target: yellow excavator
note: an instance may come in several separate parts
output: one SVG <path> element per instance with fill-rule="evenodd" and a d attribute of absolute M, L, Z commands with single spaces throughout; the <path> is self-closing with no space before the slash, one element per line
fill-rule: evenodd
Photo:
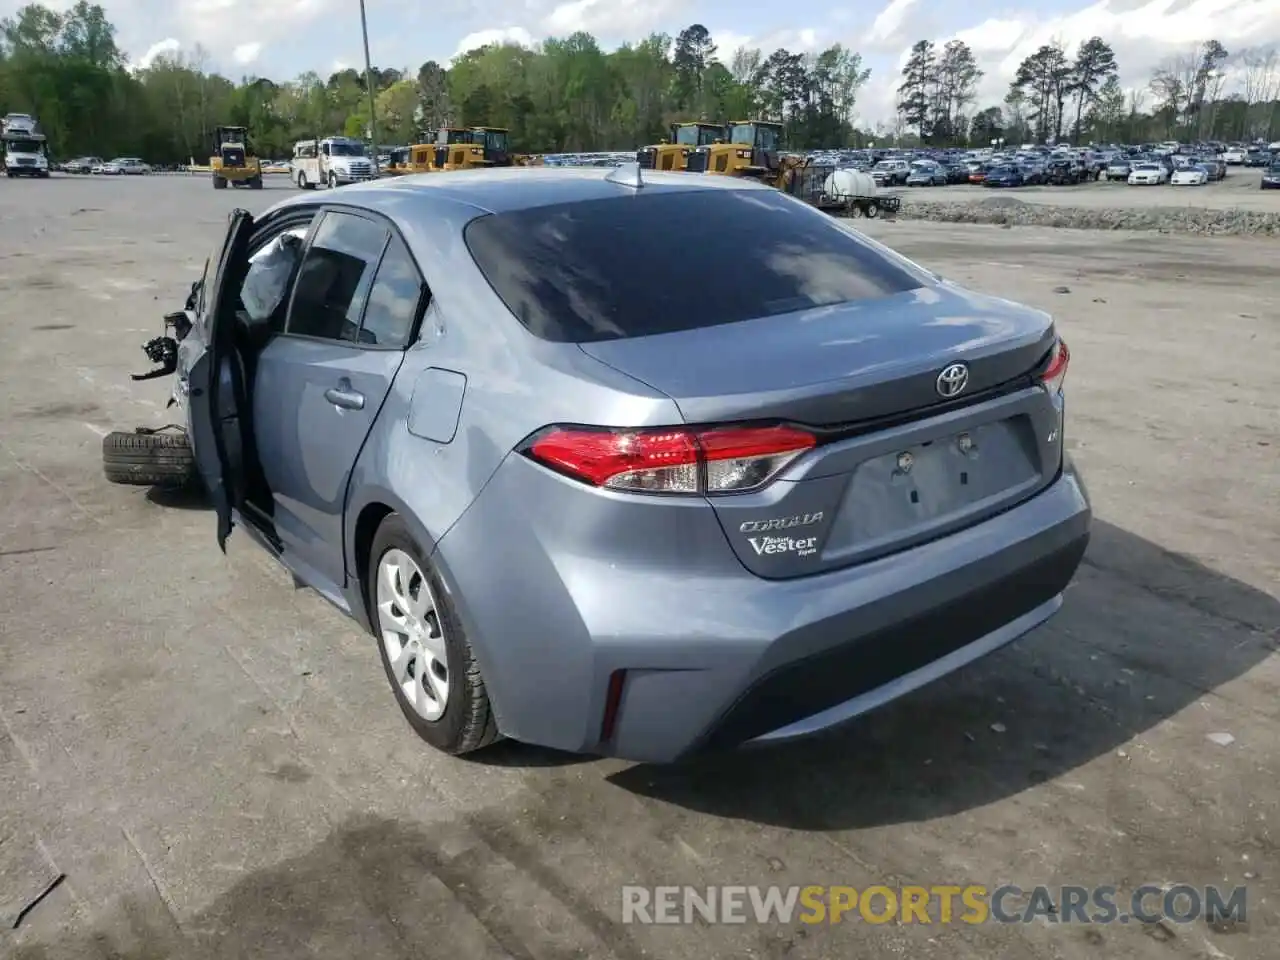
<path fill-rule="evenodd" d="M 658 144 L 642 147 L 637 152 L 637 162 L 644 169 L 682 171 L 687 169 L 688 159 L 698 148 L 724 142 L 726 135 L 725 126 L 702 122 L 672 124 L 670 140 L 662 140 Z"/>

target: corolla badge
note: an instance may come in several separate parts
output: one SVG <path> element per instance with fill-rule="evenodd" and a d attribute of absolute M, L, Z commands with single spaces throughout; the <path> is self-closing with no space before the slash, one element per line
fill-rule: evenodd
<path fill-rule="evenodd" d="M 764 520 L 755 520 L 743 522 L 740 526 L 740 532 L 747 533 L 753 533 L 807 526 L 819 523 L 825 518 L 822 510 L 814 513 L 775 518 Z"/>

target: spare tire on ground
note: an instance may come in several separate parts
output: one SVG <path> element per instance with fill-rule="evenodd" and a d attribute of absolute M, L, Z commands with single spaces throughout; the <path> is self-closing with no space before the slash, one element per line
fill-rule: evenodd
<path fill-rule="evenodd" d="M 182 432 L 129 432 L 115 431 L 104 437 L 102 446 L 104 471 L 108 481 L 113 483 L 140 486 L 183 487 L 194 481 L 197 474 L 194 458 L 187 435 Z"/>

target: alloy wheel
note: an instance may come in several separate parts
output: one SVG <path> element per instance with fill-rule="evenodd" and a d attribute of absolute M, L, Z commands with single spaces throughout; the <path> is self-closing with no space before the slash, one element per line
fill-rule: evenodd
<path fill-rule="evenodd" d="M 429 582 L 416 561 L 405 551 L 393 547 L 380 558 L 376 580 L 376 605 L 379 635 L 393 676 L 405 699 L 422 719 L 431 722 L 439 721 L 447 705 L 450 686 L 447 650 L 441 620 Z"/>

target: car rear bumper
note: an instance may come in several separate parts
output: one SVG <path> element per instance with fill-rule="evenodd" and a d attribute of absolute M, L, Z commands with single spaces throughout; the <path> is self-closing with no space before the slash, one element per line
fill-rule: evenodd
<path fill-rule="evenodd" d="M 561 749 L 662 763 L 700 752 L 808 735 L 848 720 L 957 669 L 1013 640 L 1053 615 L 1084 554 L 1092 513 L 1084 483 L 1069 464 L 1055 482 L 1030 500 L 965 530 L 884 558 L 830 573 L 770 582 L 747 574 L 727 548 L 709 510 L 692 503 L 681 523 L 650 530 L 615 515 L 580 515 L 571 524 L 589 530 L 582 556 L 549 555 L 538 525 L 555 523 L 553 511 L 528 507 L 549 502 L 543 484 L 573 483 L 515 456 L 508 459 L 473 505 L 438 545 L 435 558 L 475 649 L 502 731 L 510 737 Z M 636 561 L 653 541 L 673 538 L 682 549 L 682 570 Z M 604 737 L 611 676 L 624 670 L 613 730 Z"/>

